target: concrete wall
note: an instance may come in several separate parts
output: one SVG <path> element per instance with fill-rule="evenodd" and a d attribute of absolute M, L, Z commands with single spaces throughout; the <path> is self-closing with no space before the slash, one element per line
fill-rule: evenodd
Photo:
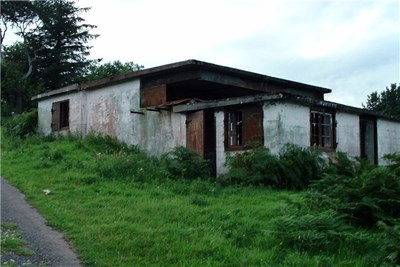
<path fill-rule="evenodd" d="M 39 102 L 39 129 L 41 133 L 46 135 L 51 134 L 51 111 L 52 103 L 69 99 L 70 101 L 70 132 L 84 135 L 91 132 L 102 133 L 116 137 L 120 140 L 128 144 L 138 145 L 142 149 L 153 155 L 159 155 L 168 151 L 177 146 L 186 146 L 186 115 L 165 111 L 155 112 L 140 108 L 140 84 L 139 80 L 134 80 L 126 83 L 114 85 L 100 89 L 76 92 L 57 97 L 50 98 Z M 140 114 L 130 113 L 131 110 L 142 112 L 145 114 Z"/>
<path fill-rule="evenodd" d="M 400 153 L 400 122 L 394 122 L 381 119 L 377 119 L 377 131 L 378 161 L 378 165 L 384 165 L 389 163 L 383 159 L 383 156 L 390 153 L 396 153 L 394 152 Z"/>
<path fill-rule="evenodd" d="M 172 113 L 168 111 L 155 112 L 140 108 L 140 83 L 138 79 L 133 81 L 87 92 L 87 123 L 89 131 L 105 133 L 116 137 L 120 140 L 129 144 L 137 145 L 142 149 L 153 155 L 159 155 L 168 151 L 177 146 L 186 146 L 186 117 L 184 114 Z M 143 112 L 144 114 L 131 113 L 130 110 Z"/>
<path fill-rule="evenodd" d="M 359 157 L 361 152 L 360 151 L 360 130 L 359 115 L 355 114 L 345 113 L 338 111 L 336 114 L 337 127 L 336 128 L 336 133 L 337 151 L 345 152 L 350 156 L 355 157 Z"/>
<path fill-rule="evenodd" d="M 307 147 L 310 145 L 310 111 L 309 107 L 302 106 L 289 103 L 271 103 L 265 102 L 263 107 L 264 143 L 265 146 L 270 149 L 271 153 L 278 153 L 288 144 L 295 144 L 300 146 Z"/>
<path fill-rule="evenodd" d="M 225 145 L 225 133 L 224 135 L 225 128 L 224 117 L 225 119 L 224 112 L 225 111 L 215 111 L 214 114 L 215 118 L 216 136 L 216 172 L 217 176 L 226 173 L 227 169 L 225 165 L 226 156 Z"/>
<path fill-rule="evenodd" d="M 69 132 L 80 134 L 82 133 L 82 99 L 83 92 L 75 92 L 70 94 L 66 95 L 57 96 L 52 98 L 43 100 L 38 103 L 38 129 L 39 133 L 44 135 L 48 135 L 52 133 L 51 125 L 52 121 L 52 113 L 51 111 L 53 103 L 66 100 L 69 100 L 69 117 L 70 123 Z M 60 134 L 68 132 L 66 131 L 62 131 Z"/>

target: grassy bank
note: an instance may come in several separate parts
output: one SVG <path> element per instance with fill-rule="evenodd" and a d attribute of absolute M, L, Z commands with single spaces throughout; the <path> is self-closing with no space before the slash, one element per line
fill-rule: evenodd
<path fill-rule="evenodd" d="M 373 252 L 381 237 L 376 231 L 353 228 L 342 229 L 356 236 L 347 243 L 342 239 L 319 249 L 309 250 L 300 245 L 304 236 L 298 236 L 299 244 L 293 241 L 293 235 L 285 234 L 285 229 L 279 228 L 277 222 L 285 222 L 292 231 L 290 220 L 304 201 L 304 193 L 272 190 L 265 187 L 245 187 L 221 186 L 211 181 L 197 180 L 172 180 L 167 178 L 167 168 L 159 159 L 147 157 L 137 149 L 119 144 L 114 140 L 94 136 L 81 140 L 74 137 L 68 137 L 58 140 L 51 138 L 44 139 L 34 136 L 23 140 L 16 138 L 2 138 L 2 175 L 26 194 L 29 202 L 39 209 L 52 226 L 63 231 L 79 252 L 82 262 L 88 266 L 141 266 L 145 265 L 160 266 L 370 266 L 379 265 L 378 258 Z M 306 216 L 302 223 L 309 224 L 320 222 Z M 355 246 L 366 240 L 368 244 L 360 249 Z M 50 190 L 50 195 L 43 194 L 45 189 Z M 321 238 L 333 238 L 332 234 Z"/>

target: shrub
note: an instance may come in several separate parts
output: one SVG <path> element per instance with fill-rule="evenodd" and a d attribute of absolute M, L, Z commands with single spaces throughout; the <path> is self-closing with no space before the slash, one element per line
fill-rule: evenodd
<path fill-rule="evenodd" d="M 31 134 L 35 134 L 37 130 L 38 122 L 38 114 L 37 109 L 33 109 L 32 111 L 22 113 L 22 114 L 13 115 L 12 117 L 6 118 L 4 123 L 5 133 L 9 136 L 11 136 L 23 138 Z"/>
<path fill-rule="evenodd" d="M 382 266 L 400 266 L 400 222 L 398 222 L 393 226 L 389 226 L 382 222 L 379 222 L 378 225 L 379 229 L 383 232 L 383 236 L 380 247 L 382 256 L 381 258 Z"/>
<path fill-rule="evenodd" d="M 293 145 L 289 145 L 278 155 L 272 155 L 266 147 L 259 147 L 255 149 L 227 157 L 227 165 L 229 169 L 228 173 L 220 179 L 221 183 L 227 184 L 262 185 L 277 188 L 302 189 L 308 186 L 309 182 L 314 179 L 319 179 L 324 168 L 324 163 L 318 151 L 300 147 Z"/>
<path fill-rule="evenodd" d="M 363 226 L 370 227 L 375 227 L 377 222 L 380 221 L 391 223 L 400 217 L 400 168 L 382 167 L 376 167 L 373 169 L 364 171 L 360 174 L 356 176 L 335 175 L 327 174 L 320 180 L 315 182 L 312 187 L 317 193 L 312 194 L 311 201 L 317 205 L 323 203 L 327 206 L 335 209 L 346 215 L 349 220 Z"/>
<path fill-rule="evenodd" d="M 321 156 L 319 150 L 314 149 L 302 148 L 298 146 L 293 145 L 289 145 L 280 153 L 280 158 L 282 166 L 282 175 L 287 181 L 288 188 L 303 189 L 309 185 L 310 181 L 315 180 L 320 178 L 325 167 L 325 163 Z"/>
<path fill-rule="evenodd" d="M 226 163 L 229 169 L 228 173 L 221 177 L 219 181 L 223 184 L 232 184 L 255 185 L 262 185 L 277 186 L 283 183 L 281 180 L 280 169 L 281 169 L 279 159 L 276 155 L 272 155 L 266 147 L 259 147 L 252 150 L 246 151 L 242 153 L 238 153 L 232 156 L 228 154 Z"/>
<path fill-rule="evenodd" d="M 274 236 L 275 242 L 280 244 L 281 247 L 286 248 L 300 250 L 298 251 L 317 254 L 323 251 L 334 253 L 335 251 L 346 238 L 346 234 L 350 229 L 350 227 L 346 225 L 343 219 L 337 213 L 332 210 L 326 210 L 318 213 L 312 213 L 300 211 L 294 212 L 293 210 L 290 215 L 283 216 L 275 220 L 274 224 L 276 229 Z"/>
<path fill-rule="evenodd" d="M 208 161 L 204 160 L 195 152 L 187 148 L 183 147 L 175 147 L 171 152 L 167 153 L 163 156 L 163 160 L 165 165 L 166 171 L 167 176 L 172 179 L 180 179 L 180 178 L 193 180 L 194 179 L 200 178 L 202 179 L 210 177 Z"/>

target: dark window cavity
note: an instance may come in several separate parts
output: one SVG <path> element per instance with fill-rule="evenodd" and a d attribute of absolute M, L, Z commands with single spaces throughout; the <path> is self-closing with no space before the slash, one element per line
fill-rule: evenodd
<path fill-rule="evenodd" d="M 321 147 L 326 148 L 334 148 L 335 141 L 334 134 L 334 116 L 332 113 L 320 111 L 311 111 L 311 146 Z"/>
<path fill-rule="evenodd" d="M 53 103 L 51 113 L 52 111 L 52 122 L 51 126 L 53 131 L 66 130 L 70 129 L 69 128 L 69 100 L 65 100 L 67 101 L 62 101 Z"/>
<path fill-rule="evenodd" d="M 229 138 L 228 142 L 228 146 L 241 146 L 243 143 L 243 136 L 242 129 L 243 131 L 242 123 L 243 125 L 242 116 L 242 111 L 230 111 L 228 114 L 228 128 L 229 126 L 228 132 Z"/>
<path fill-rule="evenodd" d="M 263 134 L 262 113 L 263 115 L 262 105 L 250 105 L 248 106 L 243 106 L 237 109 L 233 109 L 226 111 L 226 115 L 225 119 L 226 123 L 226 145 L 228 149 L 241 149 L 252 144 L 256 144 L 263 145 Z"/>

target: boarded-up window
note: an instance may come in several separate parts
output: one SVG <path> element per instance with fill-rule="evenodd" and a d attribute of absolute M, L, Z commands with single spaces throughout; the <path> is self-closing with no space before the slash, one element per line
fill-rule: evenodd
<path fill-rule="evenodd" d="M 52 111 L 51 109 L 52 115 L 52 122 L 51 126 L 53 131 L 65 130 L 69 129 L 69 100 L 65 100 L 67 101 L 56 102 L 52 104 Z"/>
<path fill-rule="evenodd" d="M 252 143 L 262 144 L 263 142 L 262 112 L 262 106 L 257 105 L 255 106 L 250 106 L 242 107 L 228 111 L 227 110 L 226 117 L 227 148 L 241 148 Z"/>
<path fill-rule="evenodd" d="M 334 114 L 329 112 L 319 111 L 311 111 L 310 115 L 311 135 L 311 146 L 315 146 L 323 148 L 335 148 L 336 140 L 335 142 L 334 119 Z"/>

